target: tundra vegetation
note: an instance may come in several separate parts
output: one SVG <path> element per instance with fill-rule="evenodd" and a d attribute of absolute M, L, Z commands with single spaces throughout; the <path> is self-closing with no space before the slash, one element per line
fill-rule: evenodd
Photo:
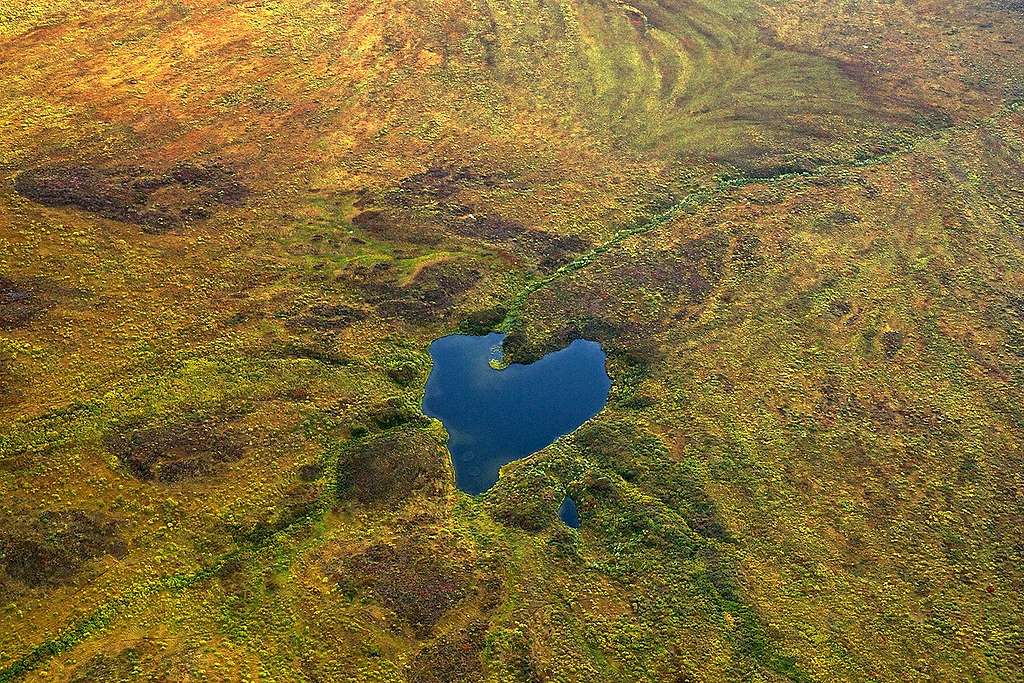
<path fill-rule="evenodd" d="M 1024 673 L 1024 13 L 1020 0 L 81 0 L 13 0 L 0 6 L 0 680 L 705 681 L 1020 680 Z M 582 336 L 599 341 L 609 355 L 610 403 L 592 421 L 529 458 L 506 465 L 497 486 L 475 499 L 456 490 L 442 426 L 420 412 L 432 339 L 455 332 L 506 331 L 506 357 L 527 362 Z M 582 525 L 570 530 L 556 516 L 565 494 L 577 502 Z"/>

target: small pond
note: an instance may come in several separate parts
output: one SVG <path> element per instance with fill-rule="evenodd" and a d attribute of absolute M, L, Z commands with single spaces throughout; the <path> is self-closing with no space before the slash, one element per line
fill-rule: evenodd
<path fill-rule="evenodd" d="M 575 500 L 568 496 L 565 496 L 559 508 L 559 517 L 566 525 L 572 528 L 579 528 L 580 524 L 580 520 Z"/>
<path fill-rule="evenodd" d="M 452 335 L 435 340 L 430 348 L 433 367 L 426 385 L 423 407 L 425 414 L 441 420 L 450 436 L 448 446 L 455 468 L 457 487 L 475 496 L 496 484 L 500 466 L 540 450 L 595 415 L 606 404 L 611 382 L 605 368 L 605 355 L 598 342 L 579 340 L 528 365 L 514 364 L 498 370 L 491 363 L 501 358 L 500 348 L 504 335 L 493 333 L 485 336 Z"/>

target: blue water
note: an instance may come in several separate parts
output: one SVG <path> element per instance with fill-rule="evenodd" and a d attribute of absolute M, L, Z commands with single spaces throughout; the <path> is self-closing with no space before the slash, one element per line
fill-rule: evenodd
<path fill-rule="evenodd" d="M 575 501 L 570 496 L 565 496 L 559 509 L 559 516 L 566 525 L 572 528 L 579 528 L 580 524 L 580 519 Z"/>
<path fill-rule="evenodd" d="M 494 333 L 484 336 L 454 335 L 438 339 L 429 347 L 434 366 L 427 381 L 423 405 L 424 413 L 441 420 L 450 436 L 448 446 L 455 467 L 457 487 L 475 496 L 495 484 L 502 465 L 540 450 L 561 436 L 570 432 L 600 411 L 607 401 L 610 383 L 605 367 L 605 354 L 597 342 L 579 340 L 528 365 L 512 364 L 500 371 L 490 367 L 489 360 L 500 358 L 500 345 L 504 335 Z"/>

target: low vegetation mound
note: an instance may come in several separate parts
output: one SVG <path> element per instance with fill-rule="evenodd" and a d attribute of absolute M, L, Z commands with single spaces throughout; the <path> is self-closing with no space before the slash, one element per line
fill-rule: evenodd
<path fill-rule="evenodd" d="M 118 536 L 116 522 L 101 515 L 75 510 L 62 511 L 47 511 L 34 518 L 18 518 L 8 521 L 0 532 L 0 563 L 9 577 L 32 587 L 59 585 L 68 582 L 88 561 L 106 554 L 122 557 L 127 551 L 126 543 Z"/>
<path fill-rule="evenodd" d="M 365 590 L 384 606 L 394 612 L 399 619 L 412 628 L 417 637 L 426 637 L 443 617 L 470 594 L 470 578 L 462 569 L 439 560 L 440 554 L 415 544 L 396 546 L 380 544 L 373 546 L 347 561 L 337 575 L 339 590 L 352 595 Z"/>
<path fill-rule="evenodd" d="M 38 287 L 29 282 L 16 280 L 0 275 L 0 331 L 11 331 L 25 327 L 48 308 L 48 303 L 42 298 Z"/>
<path fill-rule="evenodd" d="M 210 475 L 222 464 L 239 460 L 244 455 L 244 441 L 229 431 L 223 419 L 201 418 L 168 425 L 154 426 L 130 425 L 108 434 L 104 441 L 106 448 L 115 455 L 134 477 L 143 481 L 155 481 L 166 484 Z"/>
<path fill-rule="evenodd" d="M 429 496 L 440 495 L 450 483 L 450 458 L 443 445 L 427 432 L 411 427 L 406 427 L 398 431 L 360 438 L 348 443 L 339 456 L 337 474 L 337 492 L 340 499 L 356 500 L 362 503 L 392 502 L 402 500 L 419 491 Z"/>
<path fill-rule="evenodd" d="M 134 166 L 107 168 L 79 165 L 47 166 L 24 171 L 15 178 L 14 187 L 18 194 L 45 206 L 77 208 L 109 219 L 140 225 L 146 232 L 159 233 L 175 228 L 187 222 L 209 218 L 217 205 L 238 206 L 244 202 L 248 191 L 231 170 L 219 165 L 204 166 L 182 163 L 165 172 Z"/>

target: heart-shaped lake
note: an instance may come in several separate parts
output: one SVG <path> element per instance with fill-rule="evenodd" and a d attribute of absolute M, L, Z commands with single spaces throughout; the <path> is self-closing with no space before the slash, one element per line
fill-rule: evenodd
<path fill-rule="evenodd" d="M 497 482 L 500 466 L 540 450 L 595 415 L 606 403 L 611 383 L 605 367 L 605 355 L 598 342 L 579 340 L 528 365 L 514 364 L 498 370 L 490 362 L 499 359 L 503 334 L 493 333 L 485 336 L 452 335 L 434 341 L 429 350 L 434 364 L 426 385 L 423 407 L 425 414 L 440 419 L 446 428 L 458 487 L 471 494 L 481 493 Z"/>

